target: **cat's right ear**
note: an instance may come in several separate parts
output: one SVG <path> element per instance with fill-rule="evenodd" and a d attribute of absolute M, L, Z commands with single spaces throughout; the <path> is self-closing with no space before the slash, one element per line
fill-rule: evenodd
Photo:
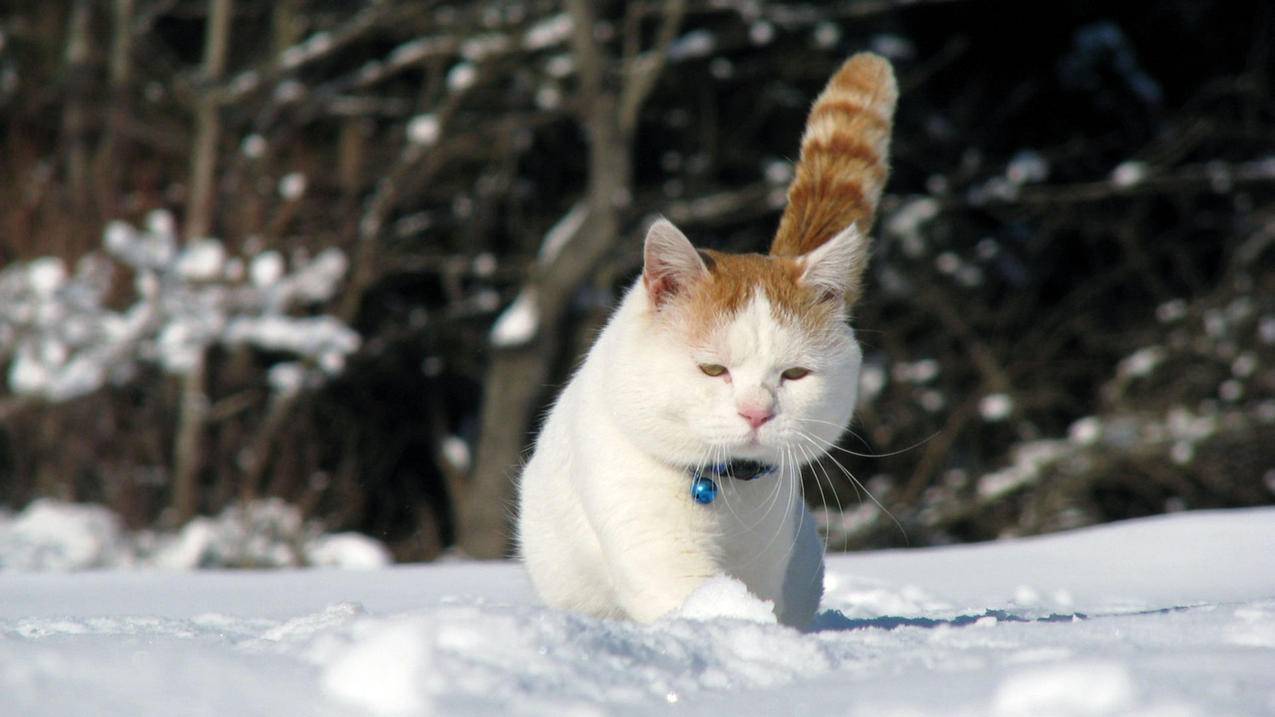
<path fill-rule="evenodd" d="M 652 307 L 658 309 L 692 283 L 707 276 L 709 271 L 702 257 L 682 232 L 666 219 L 659 219 L 649 228 L 645 241 L 643 279 Z"/>

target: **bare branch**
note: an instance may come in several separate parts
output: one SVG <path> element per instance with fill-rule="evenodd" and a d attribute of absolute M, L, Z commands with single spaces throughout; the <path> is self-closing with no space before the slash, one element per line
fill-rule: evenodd
<path fill-rule="evenodd" d="M 573 21 L 571 41 L 581 82 L 581 91 L 586 105 L 592 104 L 593 99 L 600 92 L 603 69 L 602 64 L 602 53 L 593 35 L 595 21 L 591 4 L 586 0 L 568 0 L 566 4 Z"/>
<path fill-rule="evenodd" d="M 667 61 L 667 49 L 677 34 L 686 10 L 686 0 L 665 0 L 662 15 L 662 21 L 653 48 L 632 58 L 625 70 L 626 75 L 619 102 L 618 119 L 620 131 L 627 136 L 633 132 L 640 108 L 661 74 Z"/>

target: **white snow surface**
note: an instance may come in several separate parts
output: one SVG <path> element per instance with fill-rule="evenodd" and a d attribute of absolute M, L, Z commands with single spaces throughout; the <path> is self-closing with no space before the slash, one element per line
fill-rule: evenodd
<path fill-rule="evenodd" d="M 651 626 L 567 614 L 539 606 L 518 564 L 449 562 L 354 573 L 341 571 L 0 573 L 0 714 L 35 715 L 100 715 L 721 715 L 1263 715 L 1275 711 L 1275 508 L 1175 514 L 1044 537 L 966 546 L 830 556 L 823 607 L 812 632 L 800 633 L 766 620 L 764 606 L 729 579 L 711 580 L 677 614 Z"/>

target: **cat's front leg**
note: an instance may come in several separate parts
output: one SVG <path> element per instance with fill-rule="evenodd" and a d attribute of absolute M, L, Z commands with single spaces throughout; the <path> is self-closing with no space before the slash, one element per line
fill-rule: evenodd
<path fill-rule="evenodd" d="M 683 476 L 671 473 L 654 481 L 648 476 L 611 484 L 611 489 L 586 491 L 592 517 L 619 608 L 631 618 L 641 622 L 651 622 L 678 608 L 693 591 L 709 578 L 722 573 L 716 516 L 710 507 L 694 504 L 687 490 L 678 490 L 684 481 Z"/>
<path fill-rule="evenodd" d="M 716 556 L 701 546 L 689 545 L 669 535 L 630 546 L 631 548 L 615 553 L 612 563 L 612 573 L 621 609 L 632 619 L 646 623 L 652 622 L 679 608 L 690 594 L 709 578 L 721 573 Z"/>

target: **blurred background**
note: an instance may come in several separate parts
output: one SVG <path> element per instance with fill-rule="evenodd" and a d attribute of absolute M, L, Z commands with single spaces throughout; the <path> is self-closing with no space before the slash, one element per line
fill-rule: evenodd
<path fill-rule="evenodd" d="M 965 0 L 853 0 L 813 3 L 724 0 L 430 2 L 303 0 L 50 0 L 5 3 L 0 20 L 0 567 L 337 565 L 506 555 L 518 467 L 542 413 L 639 267 L 642 232 L 655 215 L 668 216 L 704 247 L 760 252 L 774 233 L 809 103 L 847 55 L 869 49 L 893 60 L 901 86 L 890 183 L 877 226 L 867 292 L 853 319 L 867 355 L 855 423 L 838 452 L 806 471 L 806 491 L 832 549 L 927 545 L 1039 533 L 1154 513 L 1275 503 L 1275 6 L 1261 0 L 1030 3 Z"/>

